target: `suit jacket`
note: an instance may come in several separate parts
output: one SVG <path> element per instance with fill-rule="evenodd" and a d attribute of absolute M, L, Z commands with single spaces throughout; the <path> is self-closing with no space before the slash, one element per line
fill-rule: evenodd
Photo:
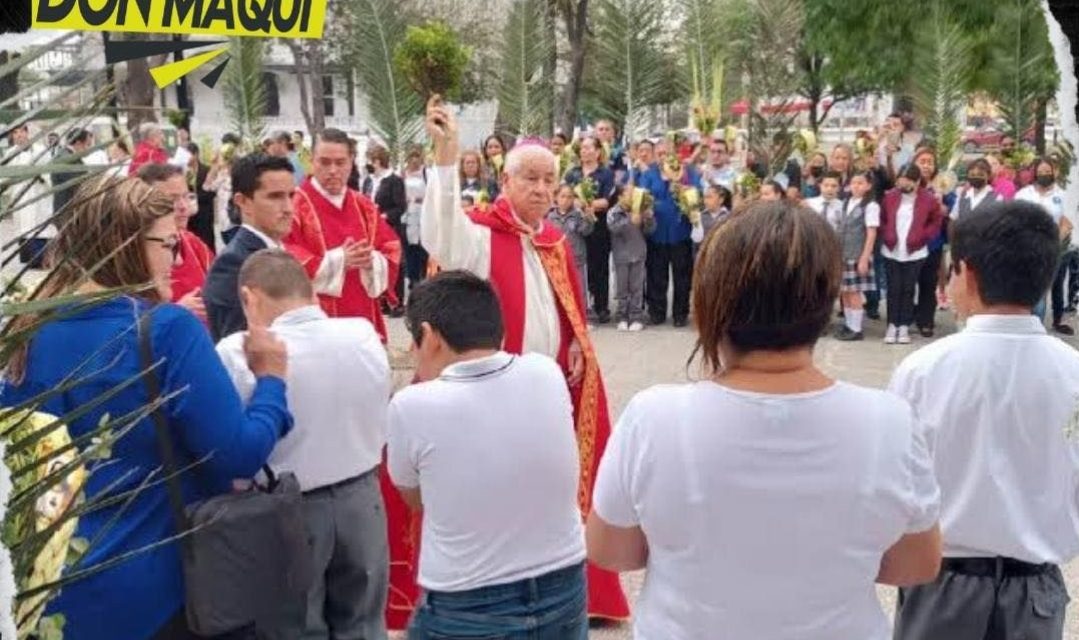
<path fill-rule="evenodd" d="M 238 288 L 238 277 L 240 269 L 248 257 L 257 251 L 267 248 L 267 244 L 260 238 L 245 227 L 239 227 L 237 231 L 223 251 L 215 259 L 207 275 L 203 290 L 203 297 L 212 336 L 215 342 L 233 333 L 246 329 L 246 321 L 240 300 Z"/>
<path fill-rule="evenodd" d="M 70 201 L 78 187 L 82 183 L 76 183 L 53 193 L 53 213 L 59 212 Z M 71 149 L 65 147 L 60 150 L 54 161 L 57 164 L 84 165 L 83 159 L 76 159 Z M 52 174 L 52 183 L 55 188 L 69 181 L 79 178 L 85 174 L 78 172 L 57 171 Z"/>
<path fill-rule="evenodd" d="M 402 223 L 402 218 L 408 207 L 405 185 L 403 179 L 398 175 L 391 173 L 381 180 L 378 191 L 372 199 L 390 224 L 395 227 L 399 227 Z"/>

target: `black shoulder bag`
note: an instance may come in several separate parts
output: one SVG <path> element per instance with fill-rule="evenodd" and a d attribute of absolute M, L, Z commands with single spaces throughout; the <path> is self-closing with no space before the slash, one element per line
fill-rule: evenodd
<path fill-rule="evenodd" d="M 293 474 L 285 473 L 276 478 L 268 467 L 263 467 L 270 481 L 266 488 L 257 487 L 249 491 L 219 495 L 185 507 L 174 445 L 163 409 L 158 406 L 152 413 L 166 480 L 166 490 L 180 540 L 184 579 L 186 616 L 190 631 L 205 636 L 222 634 L 265 621 L 271 621 L 289 606 L 302 601 L 313 580 L 314 571 L 298 482 Z M 140 357 L 150 401 L 157 402 L 162 396 L 152 350 L 149 312 L 140 317 L 138 328 Z"/>

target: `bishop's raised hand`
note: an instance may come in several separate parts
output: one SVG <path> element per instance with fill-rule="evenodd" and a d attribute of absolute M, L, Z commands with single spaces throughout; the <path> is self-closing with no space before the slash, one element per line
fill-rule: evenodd
<path fill-rule="evenodd" d="M 452 110 L 442 100 L 441 96 L 435 94 L 428 100 L 425 121 L 425 126 L 434 146 L 436 165 L 441 166 L 457 165 L 459 144 L 457 122 Z"/>

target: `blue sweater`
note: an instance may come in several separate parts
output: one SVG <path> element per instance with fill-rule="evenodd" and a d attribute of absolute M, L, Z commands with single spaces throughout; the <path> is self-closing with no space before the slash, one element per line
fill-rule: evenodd
<path fill-rule="evenodd" d="M 183 390 L 165 406 L 181 467 L 211 454 L 207 461 L 181 476 L 185 499 L 190 503 L 229 490 L 231 479 L 252 477 L 266 460 L 278 439 L 292 427 L 282 379 L 261 377 L 246 411 L 204 327 L 189 311 L 172 304 L 159 305 L 152 315 L 151 332 L 155 360 L 165 359 L 157 369 L 163 396 Z M 49 399 L 40 409 L 59 417 L 100 397 L 141 371 L 136 322 L 146 303 L 123 297 L 44 325 L 31 342 L 26 375 L 21 385 L 4 384 L 0 392 L 0 404 L 10 407 L 51 389 L 76 371 L 87 379 L 65 393 Z M 47 611 L 66 615 L 65 640 L 147 640 L 183 606 L 182 570 L 175 543 L 136 555 L 123 563 L 64 587 Z M 145 488 L 109 528 L 109 522 L 123 508 L 124 503 L 82 515 L 75 535 L 91 541 L 104 526 L 108 528 L 100 542 L 85 555 L 77 569 L 87 568 L 119 555 L 165 540 L 176 533 L 163 483 Z M 154 424 L 145 417 L 113 446 L 111 458 L 95 465 L 85 488 L 88 500 L 107 490 L 112 494 L 134 490 L 161 466 Z M 119 418 L 148 404 L 148 393 L 141 379 L 121 390 L 117 395 L 68 425 L 73 439 L 95 429 L 104 415 Z"/>
<path fill-rule="evenodd" d="M 654 210 L 656 227 L 649 239 L 651 243 L 670 245 L 690 241 L 692 227 L 686 217 L 682 215 L 671 191 L 669 183 L 664 179 L 658 165 L 652 165 L 650 168 L 637 176 L 637 186 L 648 189 L 654 198 Z M 686 166 L 686 184 L 698 189 L 700 181 L 694 168 Z"/>

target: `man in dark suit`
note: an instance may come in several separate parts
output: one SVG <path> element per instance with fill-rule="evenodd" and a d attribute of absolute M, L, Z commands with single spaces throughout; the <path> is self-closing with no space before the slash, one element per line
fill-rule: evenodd
<path fill-rule="evenodd" d="M 241 215 L 242 223 L 233 237 L 212 264 L 203 289 L 203 296 L 212 335 L 215 342 L 232 333 L 246 329 L 246 322 L 239 295 L 238 284 L 239 270 L 248 257 L 259 250 L 270 247 L 281 248 L 282 239 L 291 231 L 293 216 L 292 200 L 295 189 L 292 166 L 288 159 L 256 153 L 235 160 L 231 169 L 233 199 Z"/>
<path fill-rule="evenodd" d="M 385 147 L 374 145 L 368 149 L 368 176 L 364 182 L 364 194 L 369 196 L 375 203 L 400 240 L 402 246 L 406 246 L 407 239 L 403 218 L 408 206 L 404 180 L 391 170 L 389 152 Z M 404 287 L 405 278 L 399 274 L 396 283 L 391 283 L 396 299 L 390 304 L 383 300 L 384 313 L 392 317 L 399 317 L 403 315 Z"/>

